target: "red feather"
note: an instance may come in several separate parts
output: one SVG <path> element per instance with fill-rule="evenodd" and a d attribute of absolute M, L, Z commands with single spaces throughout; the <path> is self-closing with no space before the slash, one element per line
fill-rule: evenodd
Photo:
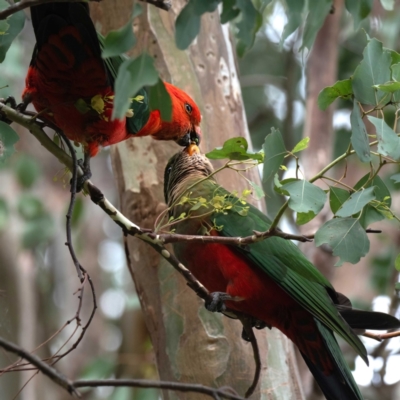
<path fill-rule="evenodd" d="M 166 83 L 166 88 L 171 95 L 173 107 L 172 122 L 162 121 L 158 110 L 152 111 L 146 124 L 136 135 L 127 132 L 126 119 L 118 120 L 111 120 L 114 91 L 110 85 L 105 65 L 101 57 L 98 43 L 94 42 L 97 38 L 93 24 L 87 15 L 87 9 L 78 3 L 66 4 L 55 4 L 32 7 L 32 11 L 37 17 L 33 18 L 35 33 L 40 36 L 40 44 L 33 58 L 26 77 L 26 87 L 23 93 L 24 102 L 32 102 L 37 111 L 41 113 L 43 118 L 51 121 L 61 129 L 69 139 L 83 144 L 87 153 L 91 156 L 95 156 L 99 150 L 99 146 L 106 146 L 120 142 L 131 137 L 152 135 L 155 139 L 166 140 L 177 140 L 193 130 L 200 134 L 199 126 L 201 117 L 198 107 L 186 93 L 172 85 Z M 94 97 L 100 100 L 100 107 L 97 112 L 90 105 Z M 73 9 L 76 26 L 66 14 Z M 190 104 L 192 110 L 189 114 L 185 108 L 185 103 Z M 80 14 L 80 18 L 75 17 Z"/>

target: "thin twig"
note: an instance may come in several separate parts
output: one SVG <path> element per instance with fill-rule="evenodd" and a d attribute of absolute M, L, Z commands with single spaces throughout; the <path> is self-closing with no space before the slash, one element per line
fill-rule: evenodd
<path fill-rule="evenodd" d="M 36 366 L 41 372 L 49 377 L 53 381 L 60 386 L 67 390 L 70 394 L 74 394 L 80 397 L 79 393 L 74 387 L 73 382 L 69 380 L 63 375 L 59 372 L 44 362 L 38 357 L 32 354 L 20 347 L 15 344 L 4 339 L 0 337 L 0 346 L 6 350 L 15 354 L 16 354 L 30 362 L 31 364 Z"/>
<path fill-rule="evenodd" d="M 213 388 L 197 384 L 191 384 L 163 381 L 156 381 L 136 379 L 106 380 L 82 380 L 72 381 L 66 377 L 57 370 L 46 363 L 39 358 L 13 343 L 7 341 L 0 337 L 0 346 L 6 350 L 15 354 L 28 361 L 37 368 L 37 370 L 49 377 L 55 383 L 77 397 L 81 397 L 80 393 L 76 389 L 80 387 L 98 387 L 103 386 L 122 387 L 120 386 L 129 387 L 154 388 L 172 390 L 176 391 L 201 393 L 213 397 L 218 396 L 225 399 L 232 400 L 243 400 L 243 398 L 236 393 L 230 387 L 229 390 L 222 388 Z"/>
<path fill-rule="evenodd" d="M 364 336 L 378 341 L 381 342 L 384 340 L 389 339 L 400 336 L 400 331 L 390 332 L 385 333 L 381 334 L 378 334 L 366 331 L 362 336 Z"/>
<path fill-rule="evenodd" d="M 102 380 L 78 380 L 74 382 L 74 387 L 78 388 L 81 387 L 101 387 L 105 386 L 120 387 L 122 386 L 129 387 L 154 388 L 172 390 L 182 392 L 192 392 L 201 393 L 216 398 L 215 394 L 221 398 L 232 400 L 244 400 L 244 398 L 235 393 L 232 388 L 225 388 L 217 388 L 217 389 L 197 384 L 192 384 L 163 381 L 156 381 L 141 379 L 106 379 Z"/>

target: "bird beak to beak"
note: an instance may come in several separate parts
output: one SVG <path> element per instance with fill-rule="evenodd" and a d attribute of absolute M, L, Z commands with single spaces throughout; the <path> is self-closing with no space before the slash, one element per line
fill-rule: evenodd
<path fill-rule="evenodd" d="M 195 154 L 200 154 L 200 150 L 198 146 L 196 144 L 192 143 L 190 145 L 186 147 L 184 151 L 186 151 L 186 152 L 190 157 L 194 155 Z"/>
<path fill-rule="evenodd" d="M 199 145 L 201 140 L 201 130 L 199 126 L 196 126 L 182 137 L 178 140 L 175 142 L 179 145 L 185 147 L 189 146 L 192 143 Z"/>

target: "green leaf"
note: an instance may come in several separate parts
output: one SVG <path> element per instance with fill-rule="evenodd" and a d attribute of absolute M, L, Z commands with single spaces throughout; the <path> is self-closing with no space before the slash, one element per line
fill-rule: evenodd
<path fill-rule="evenodd" d="M 345 202 L 336 214 L 336 216 L 341 217 L 349 217 L 357 213 L 363 209 L 363 207 L 369 203 L 376 198 L 374 193 L 375 187 L 369 187 L 369 188 L 361 190 L 351 195 L 349 199 Z"/>
<path fill-rule="evenodd" d="M 25 15 L 23 11 L 19 11 L 8 17 L 7 20 L 0 21 L 4 24 L 0 29 L 2 31 L 0 35 L 0 63 L 4 61 L 7 52 L 13 41 L 23 28 L 25 20 Z M 1 11 L 9 7 L 11 5 L 5 0 L 0 0 L 0 11 Z"/>
<path fill-rule="evenodd" d="M 373 86 L 375 88 L 384 92 L 391 93 L 396 92 L 394 91 L 400 90 L 400 82 L 394 81 L 389 81 L 385 83 Z"/>
<path fill-rule="evenodd" d="M 354 22 L 354 29 L 358 29 L 359 25 L 363 19 L 365 19 L 370 13 L 372 8 L 373 0 L 346 0 L 345 3 L 346 8 L 351 14 L 353 18 Z"/>
<path fill-rule="evenodd" d="M 306 137 L 301 140 L 301 141 L 297 143 L 291 152 L 292 153 L 296 153 L 304 150 L 308 148 L 309 143 L 310 139 L 309 137 Z"/>
<path fill-rule="evenodd" d="M 357 219 L 353 218 L 335 218 L 325 223 L 315 234 L 315 242 L 316 246 L 320 246 L 325 243 L 331 247 L 333 251 L 333 255 L 340 257 L 339 261 L 334 265 L 339 266 L 345 262 L 349 262 L 353 264 L 357 263 L 361 258 L 368 253 L 370 244 L 367 235 Z"/>
<path fill-rule="evenodd" d="M 330 189 L 330 193 L 329 197 L 330 207 L 334 215 L 347 200 L 350 196 L 350 193 L 346 190 L 339 188 L 331 186 Z"/>
<path fill-rule="evenodd" d="M 313 211 L 309 211 L 308 213 L 297 213 L 296 220 L 296 224 L 299 225 L 303 225 L 307 223 L 313 219 L 316 215 Z"/>
<path fill-rule="evenodd" d="M 271 133 L 266 136 L 265 141 L 263 145 L 264 154 L 263 181 L 265 182 L 274 177 L 274 176 L 278 171 L 280 166 L 283 162 L 285 154 L 287 153 L 282 136 L 279 130 L 272 128 Z"/>
<path fill-rule="evenodd" d="M 392 79 L 392 80 L 396 82 L 400 82 L 400 64 L 399 62 L 391 65 Z M 393 93 L 393 97 L 392 98 L 393 102 L 400 102 L 400 91 Z M 400 59 L 400 55 L 399 55 L 396 53 L 399 57 L 399 61 Z"/>
<path fill-rule="evenodd" d="M 353 105 L 353 109 L 350 118 L 351 126 L 352 128 L 351 143 L 355 151 L 361 162 L 370 162 L 371 160 L 370 149 L 368 135 L 366 130 L 365 125 L 362 119 L 359 104 L 354 98 Z"/>
<path fill-rule="evenodd" d="M 172 121 L 172 101 L 170 96 L 162 80 L 159 78 L 157 84 L 151 87 L 149 91 L 149 106 L 151 111 L 155 110 L 159 110 L 161 115 L 161 119 L 164 121 Z"/>
<path fill-rule="evenodd" d="M 135 4 L 132 16 L 129 20 L 124 26 L 117 30 L 110 31 L 104 39 L 104 45 L 102 53 L 102 58 L 107 58 L 117 56 L 122 54 L 126 52 L 134 46 L 136 42 L 136 39 L 133 32 L 133 28 L 132 24 L 134 18 L 141 14 L 142 8 L 139 4 Z"/>
<path fill-rule="evenodd" d="M 184 50 L 189 46 L 198 34 L 200 30 L 200 16 L 206 12 L 214 12 L 221 0 L 189 0 L 188 4 L 184 7 L 175 22 L 175 39 L 176 45 L 179 49 Z"/>
<path fill-rule="evenodd" d="M 308 0 L 308 6 L 309 12 L 305 24 L 303 37 L 303 41 L 301 49 L 306 48 L 310 49 L 314 41 L 318 31 L 319 31 L 323 24 L 332 7 L 332 0 Z"/>
<path fill-rule="evenodd" d="M 390 80 L 391 55 L 389 51 L 382 48 L 382 43 L 375 39 L 369 41 L 363 53 L 363 59 L 356 69 L 353 76 L 352 85 L 355 97 L 360 103 L 364 104 L 375 105 L 383 103 L 383 97 L 386 104 L 390 100 L 390 96 L 385 93 L 376 90 L 373 86 L 382 84 Z"/>
<path fill-rule="evenodd" d="M 296 181 L 285 184 L 281 188 L 289 193 L 290 197 L 288 205 L 291 209 L 297 212 L 303 213 L 307 213 L 312 210 L 316 215 L 321 211 L 325 203 L 327 197 L 325 192 L 320 188 L 307 181 L 303 180 L 296 180 Z"/>
<path fill-rule="evenodd" d="M 159 78 L 158 73 L 155 68 L 153 58 L 145 53 L 134 59 L 129 59 L 124 61 L 119 68 L 117 77 L 115 81 L 115 94 L 113 114 L 113 119 L 120 119 L 124 118 L 126 113 L 129 108 L 132 97 L 143 87 L 147 85 L 151 86 L 157 83 Z"/>
<path fill-rule="evenodd" d="M 246 139 L 242 137 L 237 137 L 226 140 L 222 147 L 218 147 L 205 155 L 210 159 L 223 159 L 227 158 L 231 160 L 238 160 L 240 161 L 252 159 L 262 161 L 264 156 L 260 153 L 252 153 L 247 151 L 248 147 L 248 144 Z"/>
<path fill-rule="evenodd" d="M 19 157 L 16 163 L 15 167 L 15 171 L 18 181 L 23 188 L 29 188 L 33 186 L 39 177 L 41 172 L 40 167 L 38 163 L 34 158 L 27 155 Z"/>
<path fill-rule="evenodd" d="M 397 135 L 386 123 L 383 119 L 375 118 L 377 117 L 368 116 L 369 121 L 375 126 L 377 135 L 378 145 L 378 152 L 383 155 L 390 157 L 396 160 L 400 160 L 400 139 Z"/>
<path fill-rule="evenodd" d="M 6 123 L 0 120 L 0 164 L 5 162 L 15 151 L 14 145 L 19 139 L 18 134 Z"/>
<path fill-rule="evenodd" d="M 223 7 L 222 12 L 220 18 L 220 22 L 223 24 L 235 18 L 240 14 L 240 10 L 237 8 L 236 4 L 236 0 L 222 0 L 223 4 Z"/>
<path fill-rule="evenodd" d="M 338 81 L 332 86 L 327 87 L 322 90 L 319 94 L 318 99 L 318 105 L 321 110 L 326 110 L 333 101 L 339 97 L 346 99 L 348 99 L 353 95 L 351 79 L 345 79 L 347 80 Z"/>
<path fill-rule="evenodd" d="M 386 200 L 391 197 L 391 194 L 385 183 L 383 181 L 379 176 L 375 176 L 372 181 L 368 183 L 369 184 L 365 187 L 375 187 L 374 194 L 375 192 L 376 200 L 383 202 L 384 200 L 388 205 L 390 208 L 391 202 L 391 201 Z M 354 191 L 359 191 L 366 183 L 369 179 L 370 177 L 370 173 L 367 173 L 358 181 L 354 187 Z"/>
<path fill-rule="evenodd" d="M 395 0 L 380 0 L 383 8 L 388 11 L 392 11 L 394 8 Z"/>
<path fill-rule="evenodd" d="M 6 227 L 8 222 L 9 216 L 9 211 L 7 203 L 5 199 L 4 198 L 0 198 L 0 232 Z"/>
<path fill-rule="evenodd" d="M 395 184 L 400 183 L 400 173 L 393 175 L 389 178 L 394 181 Z"/>
<path fill-rule="evenodd" d="M 256 33 L 260 28 L 262 24 L 262 17 L 258 10 L 256 10 L 252 2 L 248 0 L 236 0 L 237 7 L 241 12 L 241 19 L 236 25 L 238 29 L 237 36 L 242 45 L 237 48 L 239 57 L 243 56 L 245 51 L 251 48 L 254 42 Z"/>
<path fill-rule="evenodd" d="M 376 207 L 375 207 L 371 204 L 367 204 L 364 208 L 360 217 L 359 216 L 359 221 L 361 225 L 366 230 L 368 226 L 376 222 L 378 222 L 386 218 L 385 217 Z"/>
<path fill-rule="evenodd" d="M 395 285 L 395 289 L 396 291 L 400 291 L 400 282 L 396 282 Z"/>
<path fill-rule="evenodd" d="M 302 15 L 304 8 L 304 4 L 305 4 L 304 0 L 286 0 L 286 13 L 288 21 L 284 28 L 280 43 L 280 47 L 288 36 L 294 32 L 300 25 L 302 21 Z"/>

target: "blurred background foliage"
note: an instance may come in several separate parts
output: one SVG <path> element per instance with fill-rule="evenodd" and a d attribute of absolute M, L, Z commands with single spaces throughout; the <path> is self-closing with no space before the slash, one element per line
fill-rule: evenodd
<path fill-rule="evenodd" d="M 0 166 L 0 334 L 30 350 L 44 342 L 75 314 L 78 302 L 75 293 L 78 288 L 76 273 L 65 246 L 65 215 L 69 199 L 68 176 L 62 166 L 27 133 L 16 127 L 21 138 L 17 145 L 17 152 L 6 165 Z M 73 220 L 73 239 L 81 262 L 93 278 L 97 294 L 99 310 L 81 346 L 60 363 L 65 374 L 89 378 L 129 377 L 134 378 L 157 378 L 150 341 L 141 314 L 139 301 L 126 266 L 122 232 L 108 218 L 84 197 L 79 196 Z M 244 101 L 254 149 L 259 150 L 272 127 L 278 128 L 284 136 L 286 146 L 289 150 L 302 138 L 307 90 L 306 72 L 308 49 L 301 50 L 301 33 L 298 29 L 281 44 L 281 36 L 287 20 L 286 1 L 274 0 L 263 11 L 263 24 L 256 37 L 254 45 L 238 62 Z M 400 245 L 399 225 L 379 222 L 375 227 L 383 230 L 383 234 L 372 237 L 371 253 L 357 265 L 345 265 L 329 276 L 336 288 L 350 296 L 356 306 L 391 312 L 399 317 L 397 297 L 392 294 L 398 274 L 393 267 Z M 392 11 L 384 10 L 379 1 L 375 0 L 370 14 L 355 31 L 353 17 L 345 10 L 342 15 L 339 41 L 338 80 L 349 78 L 361 60 L 367 34 L 382 41 L 385 46 L 400 52 L 400 2 L 396 1 Z M 365 338 L 365 343 L 371 355 L 369 369 L 345 347 L 349 362 L 355 366 L 355 377 L 367 399 L 400 399 L 400 339 L 380 344 Z M 1 97 L 12 95 L 19 99 L 34 43 L 33 31 L 28 18 L 23 31 L 13 43 L 1 68 L 0 81 Z M 333 121 L 335 141 L 333 158 L 342 153 L 349 144 L 351 102 L 336 101 Z M 70 397 L 40 375 L 30 381 L 17 398 L 24 400 L 62 400 Z M 106 148 L 92 163 L 93 176 L 108 198 L 114 203 L 118 201 L 112 173 L 109 153 Z M 137 400 L 159 399 L 159 392 L 152 390 L 100 388 L 86 393 L 84 399 Z M 12 399 L 34 373 L 26 371 L 22 373 L 3 374 L 0 380 L 1 399 Z M 75 327 L 73 322 L 56 337 L 41 347 L 36 354 L 46 357 L 65 343 Z M 353 184 L 368 171 L 361 163 L 352 160 L 347 167 L 351 174 L 346 178 Z M 387 169 L 382 177 L 392 191 L 400 189 L 389 178 L 395 171 Z M 86 319 L 91 309 L 90 294 L 86 291 L 82 318 Z M 16 358 L 0 352 L 1 366 L 7 365 Z M 318 390 L 310 388 L 308 398 L 318 398 Z M 393 202 L 398 213 L 398 193 Z"/>

